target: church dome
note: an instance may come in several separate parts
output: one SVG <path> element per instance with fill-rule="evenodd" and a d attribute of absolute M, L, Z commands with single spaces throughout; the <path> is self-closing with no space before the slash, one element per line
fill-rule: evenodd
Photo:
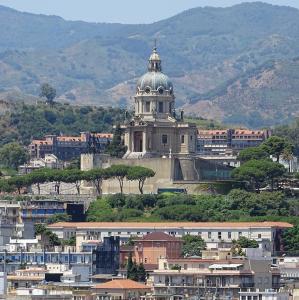
<path fill-rule="evenodd" d="M 157 72 L 151 71 L 153 72 L 148 72 L 145 74 L 138 80 L 137 87 L 139 91 L 151 92 L 152 91 L 159 91 L 162 95 L 163 91 L 167 91 L 172 92 L 173 88 L 173 86 L 168 76 L 164 74 L 161 72 Z"/>
<path fill-rule="evenodd" d="M 152 53 L 149 59 L 148 70 L 149 71 L 145 74 L 138 80 L 137 85 L 137 90 L 140 91 L 148 93 L 153 92 L 158 92 L 163 95 L 164 91 L 165 91 L 171 94 L 173 93 L 173 86 L 168 76 L 162 73 L 161 60 L 156 48 L 154 48 Z"/>

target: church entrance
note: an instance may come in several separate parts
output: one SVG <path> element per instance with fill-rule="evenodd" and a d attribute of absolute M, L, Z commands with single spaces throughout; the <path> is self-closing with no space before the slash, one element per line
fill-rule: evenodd
<path fill-rule="evenodd" d="M 141 131 L 136 131 L 138 132 L 134 132 L 134 152 L 143 152 L 143 132 Z"/>

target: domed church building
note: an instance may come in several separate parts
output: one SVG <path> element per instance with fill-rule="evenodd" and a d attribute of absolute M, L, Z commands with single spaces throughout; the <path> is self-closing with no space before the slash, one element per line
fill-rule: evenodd
<path fill-rule="evenodd" d="M 154 48 L 148 63 L 148 71 L 138 80 L 136 89 L 135 102 L 135 114 L 133 119 L 122 127 L 125 129 L 125 143 L 127 147 L 127 152 L 124 157 L 128 159 L 135 158 L 142 158 L 159 157 L 175 155 L 184 155 L 195 154 L 196 150 L 197 132 L 196 125 L 184 122 L 183 111 L 178 116 L 175 111 L 175 98 L 173 85 L 168 76 L 163 73 L 161 60 L 156 48 Z"/>
<path fill-rule="evenodd" d="M 148 61 L 148 71 L 138 80 L 136 88 L 134 117 L 121 126 L 124 132 L 124 140 L 127 150 L 123 158 L 113 158 L 105 154 L 81 154 L 81 170 L 88 170 L 94 168 L 106 168 L 112 165 L 123 164 L 133 166 L 144 166 L 154 170 L 155 176 L 146 180 L 144 187 L 144 193 L 155 193 L 162 189 L 182 189 L 190 193 L 201 193 L 200 185 L 206 186 L 207 182 L 226 181 L 230 179 L 231 168 L 227 166 L 196 157 L 197 129 L 195 124 L 185 122 L 183 111 L 177 114 L 175 110 L 175 98 L 173 85 L 169 78 L 162 71 L 162 63 L 155 47 Z M 104 180 L 102 186 L 103 193 L 119 193 L 119 187 L 118 180 Z M 138 183 L 131 181 L 126 181 L 124 185 L 124 193 L 138 193 Z M 94 187 L 85 184 L 81 189 L 93 191 Z"/>

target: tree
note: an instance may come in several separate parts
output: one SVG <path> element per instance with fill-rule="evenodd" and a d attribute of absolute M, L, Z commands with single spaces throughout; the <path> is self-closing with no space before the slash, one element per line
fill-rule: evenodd
<path fill-rule="evenodd" d="M 123 157 L 127 150 L 127 148 L 124 144 L 122 137 L 122 130 L 119 124 L 118 124 L 115 129 L 112 141 L 111 142 L 107 147 L 106 152 L 111 155 L 110 156 L 114 157 L 121 158 Z"/>
<path fill-rule="evenodd" d="M 297 225 L 292 228 L 287 229 L 283 234 L 282 236 L 283 246 L 284 249 L 288 255 L 298 255 L 299 251 L 299 225 Z"/>
<path fill-rule="evenodd" d="M 75 185 L 78 195 L 80 194 L 80 189 L 82 180 L 84 179 L 84 175 L 83 171 L 76 169 L 68 169 L 63 171 L 62 181 L 66 183 L 71 183 L 75 184 Z"/>
<path fill-rule="evenodd" d="M 138 269 L 137 265 L 135 261 L 133 263 L 132 254 L 133 253 L 130 253 L 128 258 L 127 267 L 127 278 L 136 281 L 138 281 Z"/>
<path fill-rule="evenodd" d="M 0 149 L 0 164 L 5 167 L 10 168 L 16 169 L 21 165 L 28 161 L 28 156 L 27 152 L 24 147 L 17 143 L 13 142 L 5 145 L 1 148 Z"/>
<path fill-rule="evenodd" d="M 277 162 L 279 162 L 280 157 L 283 153 L 283 152 L 287 150 L 289 152 L 293 153 L 294 149 L 294 147 L 287 139 L 280 137 L 276 136 L 272 136 L 264 142 L 261 146 L 261 148 L 265 150 L 269 155 L 273 155 L 276 159 Z"/>
<path fill-rule="evenodd" d="M 147 276 L 146 271 L 144 267 L 143 263 L 140 263 L 137 270 L 138 277 L 138 281 L 141 282 L 146 282 Z"/>
<path fill-rule="evenodd" d="M 238 168 L 234 169 L 232 173 L 232 177 L 238 180 L 243 181 L 247 181 L 251 183 L 252 188 L 259 192 L 261 185 L 267 183 L 268 180 L 271 185 L 271 189 L 274 189 L 274 181 L 285 173 L 285 168 L 280 164 L 269 159 L 264 159 L 262 160 L 252 160 L 248 161 L 243 164 Z"/>
<path fill-rule="evenodd" d="M 47 99 L 47 103 L 49 104 L 53 104 L 54 100 L 56 96 L 56 89 L 51 86 L 50 84 L 46 83 L 45 83 L 41 85 L 40 97 L 45 97 Z"/>
<path fill-rule="evenodd" d="M 91 181 L 95 187 L 98 195 L 101 195 L 102 193 L 102 181 L 107 178 L 107 174 L 106 170 L 98 168 L 94 169 L 92 169 L 83 173 L 83 179 L 89 181 Z"/>
<path fill-rule="evenodd" d="M 60 222 L 69 222 L 71 220 L 71 216 L 65 213 L 58 213 L 56 214 L 55 214 L 48 218 L 47 222 L 48 224 L 52 224 Z"/>
<path fill-rule="evenodd" d="M 238 154 L 238 159 L 243 163 L 250 160 L 256 160 L 265 159 L 269 157 L 269 154 L 261 147 L 251 147 L 240 151 L 239 156 Z"/>
<path fill-rule="evenodd" d="M 232 173 L 232 177 L 237 180 L 242 181 L 249 181 L 253 189 L 259 191 L 261 186 L 265 181 L 266 177 L 266 173 L 264 169 L 265 161 L 266 160 L 250 160 L 241 165 L 240 167 L 233 170 Z"/>
<path fill-rule="evenodd" d="M 113 165 L 107 169 L 106 168 L 107 175 L 108 173 L 108 178 L 114 178 L 118 180 L 119 182 L 120 189 L 120 193 L 123 194 L 123 187 L 124 179 L 127 177 L 130 167 L 126 165 Z"/>
<path fill-rule="evenodd" d="M 46 171 L 47 181 L 50 182 L 55 182 L 55 190 L 59 196 L 60 193 L 60 190 L 61 182 L 63 182 L 64 178 L 65 171 L 63 170 L 53 169 L 49 169 Z"/>
<path fill-rule="evenodd" d="M 36 184 L 38 190 L 38 194 L 40 194 L 41 190 L 40 185 L 43 183 L 47 182 L 48 178 L 47 173 L 47 169 L 39 169 L 41 170 L 36 170 L 27 175 L 30 179 L 31 184 Z"/>
<path fill-rule="evenodd" d="M 258 248 L 259 246 L 258 242 L 255 240 L 249 239 L 243 236 L 242 236 L 237 240 L 233 240 L 233 244 L 236 245 L 237 245 L 242 248 Z"/>
<path fill-rule="evenodd" d="M 266 177 L 270 180 L 271 188 L 271 189 L 273 192 L 275 179 L 276 179 L 282 176 L 286 171 L 284 166 L 277 162 L 273 162 L 269 160 L 266 160 L 263 167 L 266 173 Z"/>
<path fill-rule="evenodd" d="M 132 167 L 128 170 L 127 179 L 132 181 L 134 180 L 138 181 L 138 187 L 141 194 L 143 194 L 143 189 L 145 181 L 148 178 L 153 177 L 155 176 L 155 172 L 152 170 L 148 168 L 140 166 L 135 166 L 133 167 Z"/>
<path fill-rule="evenodd" d="M 15 176 L 8 179 L 8 184 L 13 190 L 14 188 L 18 190 L 18 194 L 21 194 L 21 189 L 25 187 L 28 187 L 31 183 L 28 176 Z"/>
<path fill-rule="evenodd" d="M 187 234 L 188 235 L 184 235 L 182 239 L 183 241 L 182 254 L 184 257 L 195 256 L 200 256 L 203 249 L 205 249 L 206 245 L 203 239 L 199 236 L 195 236 Z"/>

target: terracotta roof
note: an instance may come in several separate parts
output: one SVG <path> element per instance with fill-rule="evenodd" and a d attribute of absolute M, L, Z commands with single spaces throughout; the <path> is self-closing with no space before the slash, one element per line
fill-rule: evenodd
<path fill-rule="evenodd" d="M 52 145 L 53 143 L 49 141 L 43 140 L 32 140 L 31 145 Z"/>
<path fill-rule="evenodd" d="M 178 229 L 182 228 L 182 227 L 186 229 L 190 228 L 194 229 L 207 228 L 267 228 L 271 227 L 286 228 L 290 228 L 294 226 L 289 223 L 285 222 L 161 222 L 157 223 L 151 222 L 59 222 L 47 226 L 50 228 L 74 228 L 78 229 L 91 228 L 97 229 L 101 228 L 106 229 L 122 229 L 126 228 L 143 229 L 141 228 L 148 229 L 157 230 Z"/>
<path fill-rule="evenodd" d="M 99 138 L 113 138 L 113 134 L 111 133 L 96 133 L 95 136 Z"/>
<path fill-rule="evenodd" d="M 105 283 L 99 284 L 94 286 L 95 289 L 118 289 L 122 290 L 131 289 L 129 290 L 138 289 L 149 289 L 151 288 L 145 285 L 134 281 L 129 279 L 117 279 Z"/>
<path fill-rule="evenodd" d="M 153 232 L 148 234 L 147 234 L 142 237 L 141 239 L 137 239 L 137 241 L 181 241 L 181 239 L 175 237 L 167 234 L 163 232 Z"/>

